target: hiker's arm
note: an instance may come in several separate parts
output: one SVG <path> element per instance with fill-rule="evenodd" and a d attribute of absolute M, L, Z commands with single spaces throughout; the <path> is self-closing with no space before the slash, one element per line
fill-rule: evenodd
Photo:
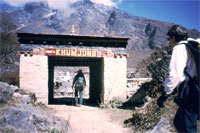
<path fill-rule="evenodd" d="M 72 83 L 72 90 L 77 79 L 77 76 L 75 76 Z"/>
<path fill-rule="evenodd" d="M 86 80 L 84 76 L 83 75 L 84 78 L 84 82 L 86 87 Z"/>
<path fill-rule="evenodd" d="M 186 66 L 187 60 L 187 51 L 185 45 L 176 45 L 173 49 L 172 55 L 169 67 L 169 75 L 165 81 L 164 84 L 165 89 L 164 90 L 166 94 L 171 94 L 176 86 L 181 83 L 181 82 L 185 80 L 184 70 Z"/>
<path fill-rule="evenodd" d="M 169 67 L 169 75 L 165 81 L 163 87 L 164 85 L 164 90 L 161 96 L 158 98 L 157 103 L 159 107 L 164 107 L 164 104 L 167 99 L 174 90 L 178 84 L 185 80 L 184 70 L 186 66 L 187 60 L 187 53 L 185 45 L 178 45 L 173 48 L 173 50 L 172 55 Z"/>

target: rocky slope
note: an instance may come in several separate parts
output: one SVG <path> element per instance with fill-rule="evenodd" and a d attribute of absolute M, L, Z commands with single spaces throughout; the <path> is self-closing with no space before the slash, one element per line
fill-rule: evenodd
<path fill-rule="evenodd" d="M 47 132 L 58 131 L 67 133 L 71 133 L 71 129 L 69 127 L 68 123 L 64 119 L 56 117 L 52 115 L 46 111 L 42 110 L 40 107 L 48 109 L 42 104 L 37 102 L 37 98 L 32 94 L 25 92 L 19 88 L 18 87 L 6 84 L 7 83 L 0 82 L 0 132 Z"/>
<path fill-rule="evenodd" d="M 147 96 L 155 98 L 158 97 L 163 90 L 163 86 L 162 85 L 165 79 L 167 78 L 168 74 L 168 70 L 169 64 L 171 57 L 172 47 L 168 46 L 158 50 L 152 54 L 151 55 L 150 57 L 144 60 L 139 64 L 138 65 L 135 72 L 131 74 L 130 73 L 128 78 L 139 77 L 152 77 L 152 80 L 141 85 L 141 86 L 135 94 L 129 100 L 125 105 L 127 104 L 136 105 L 144 104 L 145 100 L 146 100 L 145 97 Z"/>
<path fill-rule="evenodd" d="M 133 94 L 131 98 L 129 98 L 129 100 L 123 104 L 122 108 L 130 108 L 134 110 L 133 113 L 133 117 L 125 122 L 129 123 L 134 127 L 136 132 L 152 132 L 150 133 L 157 132 L 176 132 L 176 130 L 173 125 L 173 120 L 176 112 L 178 108 L 179 107 L 175 104 L 174 99 L 176 97 L 177 93 L 174 92 L 166 101 L 164 105 L 166 106 L 163 108 L 158 107 L 157 102 L 157 98 L 162 95 L 160 94 L 162 93 L 164 88 L 163 85 L 164 80 L 167 78 L 168 74 L 168 69 L 171 57 L 172 47 L 168 46 L 154 52 L 150 57 L 142 61 L 137 67 L 137 68 L 136 72 L 129 75 L 130 76 L 129 78 L 140 76 L 144 77 L 148 77 L 151 75 L 152 79 L 151 81 L 143 83 L 137 91 L 137 92 Z M 197 122 L 197 126 L 198 128 L 199 126 L 199 121 Z M 157 124 L 156 128 L 154 126 Z M 200 131 L 199 127 L 198 132 Z"/>

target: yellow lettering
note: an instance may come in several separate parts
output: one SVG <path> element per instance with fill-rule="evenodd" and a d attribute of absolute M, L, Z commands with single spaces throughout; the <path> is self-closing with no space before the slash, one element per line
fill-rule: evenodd
<path fill-rule="evenodd" d="M 77 50 L 73 49 L 71 51 L 71 56 L 76 56 L 76 51 Z"/>
<path fill-rule="evenodd" d="M 86 56 L 87 54 L 86 50 L 83 50 L 82 52 L 82 56 Z"/>
<path fill-rule="evenodd" d="M 65 55 L 65 49 L 62 49 L 61 51 L 61 55 Z"/>
<path fill-rule="evenodd" d="M 77 50 L 77 56 L 81 56 L 81 51 L 79 50 Z"/>
<path fill-rule="evenodd" d="M 56 49 L 56 55 L 60 55 L 60 49 Z"/>
<path fill-rule="evenodd" d="M 94 50 L 92 50 L 92 56 L 95 57 L 97 56 L 97 52 Z"/>
<path fill-rule="evenodd" d="M 68 49 L 64 50 L 66 51 L 66 55 L 69 56 L 70 56 L 70 50 Z"/>
<path fill-rule="evenodd" d="M 87 56 L 91 56 L 92 54 L 91 50 L 87 50 Z"/>

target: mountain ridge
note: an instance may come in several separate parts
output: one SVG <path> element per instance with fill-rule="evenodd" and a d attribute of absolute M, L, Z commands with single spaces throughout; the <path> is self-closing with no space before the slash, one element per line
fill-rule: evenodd
<path fill-rule="evenodd" d="M 8 21 L 16 25 L 16 28 L 10 31 L 14 33 L 21 32 L 41 33 L 60 34 L 71 34 L 72 26 L 74 24 L 76 34 L 81 35 L 109 36 L 115 36 L 126 37 L 130 38 L 128 42 L 127 51 L 129 55 L 128 62 L 128 68 L 134 69 L 138 63 L 149 56 L 154 51 L 169 45 L 166 35 L 170 27 L 175 24 L 157 20 L 142 18 L 144 17 L 134 16 L 124 11 L 122 11 L 114 7 L 106 6 L 102 4 L 97 4 L 93 3 L 89 0 L 84 0 L 72 4 L 66 9 L 59 9 L 51 8 L 48 3 L 42 2 L 33 2 L 27 3 L 21 7 L 11 7 L 6 10 L 0 10 L 1 21 Z M 196 30 L 189 30 L 188 28 L 189 37 L 195 38 L 200 37 L 200 33 Z"/>
<path fill-rule="evenodd" d="M 9 17 L 12 22 L 17 25 L 18 30 L 14 32 L 23 32 L 46 33 L 53 33 L 66 34 L 71 32 L 71 26 L 74 25 L 77 34 L 84 35 L 89 34 L 93 35 L 116 36 L 124 36 L 130 38 L 128 48 L 133 50 L 142 49 L 158 49 L 169 44 L 166 38 L 166 34 L 169 28 L 174 24 L 161 21 L 157 20 L 142 18 L 144 17 L 134 16 L 126 12 L 120 10 L 114 7 L 111 7 L 99 4 L 92 3 L 90 0 L 85 0 L 74 3 L 70 6 L 69 10 L 63 10 L 53 9 L 49 7 L 47 3 L 41 2 L 34 2 L 25 4 L 24 6 L 13 11 L 7 13 L 7 17 Z M 199 36 L 199 32 L 194 30 L 187 30 L 192 33 L 194 38 L 196 38 Z M 1 14 L 7 12 L 1 12 Z"/>

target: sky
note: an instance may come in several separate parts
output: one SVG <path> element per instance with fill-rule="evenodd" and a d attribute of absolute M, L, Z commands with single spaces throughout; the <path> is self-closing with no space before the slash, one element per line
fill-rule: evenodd
<path fill-rule="evenodd" d="M 152 19 L 160 20 L 163 21 L 177 24 L 181 25 L 189 29 L 198 29 L 196 30 L 200 31 L 200 0 L 154 0 L 124 0 L 122 3 L 118 4 L 118 8 L 134 15 Z"/>
<path fill-rule="evenodd" d="M 119 9 L 127 12 L 135 16 L 138 16 L 153 19 L 172 23 L 176 24 L 181 25 L 189 29 L 195 29 L 199 31 L 200 31 L 200 0 L 91 0 L 92 2 L 102 4 L 109 6 L 113 6 Z M 66 9 L 66 7 L 70 8 L 70 5 L 73 3 L 82 0 L 0 0 L 1 1 L 7 2 L 12 5 L 15 6 L 21 6 L 27 2 L 38 1 L 47 1 L 50 7 L 58 9 Z M 71 11 L 73 11 L 72 8 Z"/>

